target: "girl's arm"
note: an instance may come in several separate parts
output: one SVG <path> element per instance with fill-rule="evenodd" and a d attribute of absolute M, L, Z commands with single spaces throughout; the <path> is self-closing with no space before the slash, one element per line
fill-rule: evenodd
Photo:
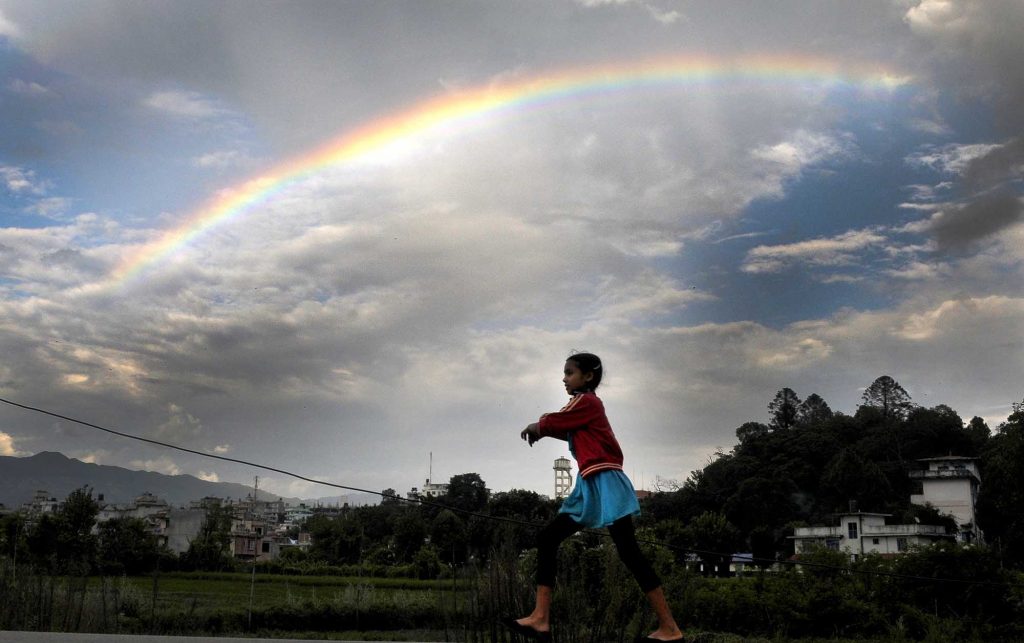
<path fill-rule="evenodd" d="M 527 441 L 530 447 L 541 438 L 539 431 L 539 423 L 532 423 L 525 428 L 521 433 L 521 438 Z"/>
<path fill-rule="evenodd" d="M 539 437 L 552 437 L 564 440 L 568 440 L 568 435 L 574 431 L 586 427 L 604 415 L 603 405 L 594 395 L 578 395 L 559 411 L 542 415 L 537 424 L 537 432 Z"/>

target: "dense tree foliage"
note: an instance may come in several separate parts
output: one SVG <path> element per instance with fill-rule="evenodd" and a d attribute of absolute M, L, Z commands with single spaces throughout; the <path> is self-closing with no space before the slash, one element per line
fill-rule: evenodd
<path fill-rule="evenodd" d="M 863 393 L 862 400 L 865 406 L 875 408 L 880 410 L 883 418 L 903 419 L 913 406 L 910 396 L 903 387 L 890 376 L 884 375 L 876 379 Z"/>
<path fill-rule="evenodd" d="M 798 412 L 802 402 L 794 391 L 788 387 L 780 390 L 772 401 L 767 405 L 770 413 L 770 424 L 773 429 L 787 429 L 796 424 L 798 417 Z"/>

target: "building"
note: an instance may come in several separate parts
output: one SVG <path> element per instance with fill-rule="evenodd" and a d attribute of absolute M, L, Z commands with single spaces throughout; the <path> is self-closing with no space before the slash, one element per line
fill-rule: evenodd
<path fill-rule="evenodd" d="M 563 456 L 555 459 L 553 467 L 555 479 L 554 482 L 554 497 L 557 499 L 562 499 L 568 496 L 572 488 L 571 468 L 571 461 Z"/>
<path fill-rule="evenodd" d="M 435 498 L 447 495 L 449 488 L 449 484 L 445 483 L 432 483 L 430 478 L 427 478 L 421 490 L 413 486 L 407 496 L 408 499 L 413 500 L 420 497 L 425 498 Z"/>
<path fill-rule="evenodd" d="M 50 497 L 49 491 L 43 490 L 37 490 L 31 501 L 23 506 L 23 511 L 31 518 L 36 518 L 44 514 L 55 514 L 61 505 L 55 497 Z"/>
<path fill-rule="evenodd" d="M 824 547 L 849 554 L 853 560 L 868 553 L 891 555 L 908 551 L 912 545 L 925 546 L 943 540 L 954 539 L 942 526 L 917 524 L 887 525 L 884 519 L 892 514 L 850 512 L 837 515 L 839 524 L 835 526 L 796 528 L 791 538 L 794 542 L 794 552 L 797 556 L 816 547 Z"/>
<path fill-rule="evenodd" d="M 983 532 L 977 527 L 975 511 L 980 482 L 980 477 L 975 458 L 951 456 L 918 460 L 928 466 L 927 470 L 910 471 L 910 479 L 919 480 L 921 484 L 921 493 L 912 495 L 910 499 L 911 503 L 921 505 L 929 504 L 942 513 L 952 515 L 956 521 L 959 528 L 956 538 L 960 543 L 984 543 Z"/>
<path fill-rule="evenodd" d="M 943 540 L 954 539 L 962 543 L 983 543 L 983 533 L 976 527 L 975 510 L 980 480 L 975 458 L 952 456 L 918 460 L 928 465 L 928 469 L 908 472 L 909 478 L 921 481 L 921 493 L 911 495 L 910 503 L 920 505 L 930 505 L 942 513 L 952 515 L 958 526 L 957 534 L 948 534 L 944 526 L 916 524 L 886 525 L 884 519 L 890 515 L 851 511 L 838 515 L 839 526 L 797 528 L 792 537 L 796 556 L 817 545 L 848 553 L 854 558 L 869 553 L 888 555 L 899 554 L 916 545 L 925 546 Z"/>

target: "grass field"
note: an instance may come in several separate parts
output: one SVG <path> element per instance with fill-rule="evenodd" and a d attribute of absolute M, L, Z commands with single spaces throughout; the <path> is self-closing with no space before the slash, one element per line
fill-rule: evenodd
<path fill-rule="evenodd" d="M 428 602 L 435 606 L 439 600 L 446 600 L 450 606 L 453 599 L 459 603 L 464 592 L 457 587 L 453 590 L 452 581 L 430 581 L 363 577 L 255 575 L 255 583 L 249 573 L 194 573 L 172 572 L 153 577 L 127 577 L 124 591 L 129 592 L 146 608 L 150 607 L 155 592 L 157 611 L 196 610 L 249 609 L 251 593 L 253 610 L 262 610 L 274 607 L 299 605 L 309 602 L 343 603 L 352 605 L 386 603 L 404 605 Z"/>

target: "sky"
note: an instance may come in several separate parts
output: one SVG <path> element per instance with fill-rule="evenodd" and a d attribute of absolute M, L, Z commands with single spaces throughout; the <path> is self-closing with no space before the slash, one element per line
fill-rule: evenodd
<path fill-rule="evenodd" d="M 882 374 L 894 377 L 920 406 L 945 405 L 997 427 L 1024 396 L 1024 204 L 1024 4 L 1018 0 L 714 1 L 631 0 L 294 2 L 0 0 L 0 397 L 131 434 L 360 488 L 399 490 L 477 472 L 492 491 L 526 489 L 553 495 L 553 459 L 568 453 L 564 442 L 543 440 L 530 449 L 518 436 L 524 426 L 566 402 L 560 371 L 571 350 L 595 351 L 605 362 L 600 393 L 638 489 L 678 483 L 736 444 L 735 429 L 747 421 L 768 422 L 768 404 L 783 387 L 823 397 L 833 410 L 853 415 L 867 386 Z M 280 475 L 112 436 L 63 420 L 0 404 L 0 455 L 25 456 L 52 449 L 89 462 L 247 483 L 290 497 L 334 496 L 335 490 Z"/>

